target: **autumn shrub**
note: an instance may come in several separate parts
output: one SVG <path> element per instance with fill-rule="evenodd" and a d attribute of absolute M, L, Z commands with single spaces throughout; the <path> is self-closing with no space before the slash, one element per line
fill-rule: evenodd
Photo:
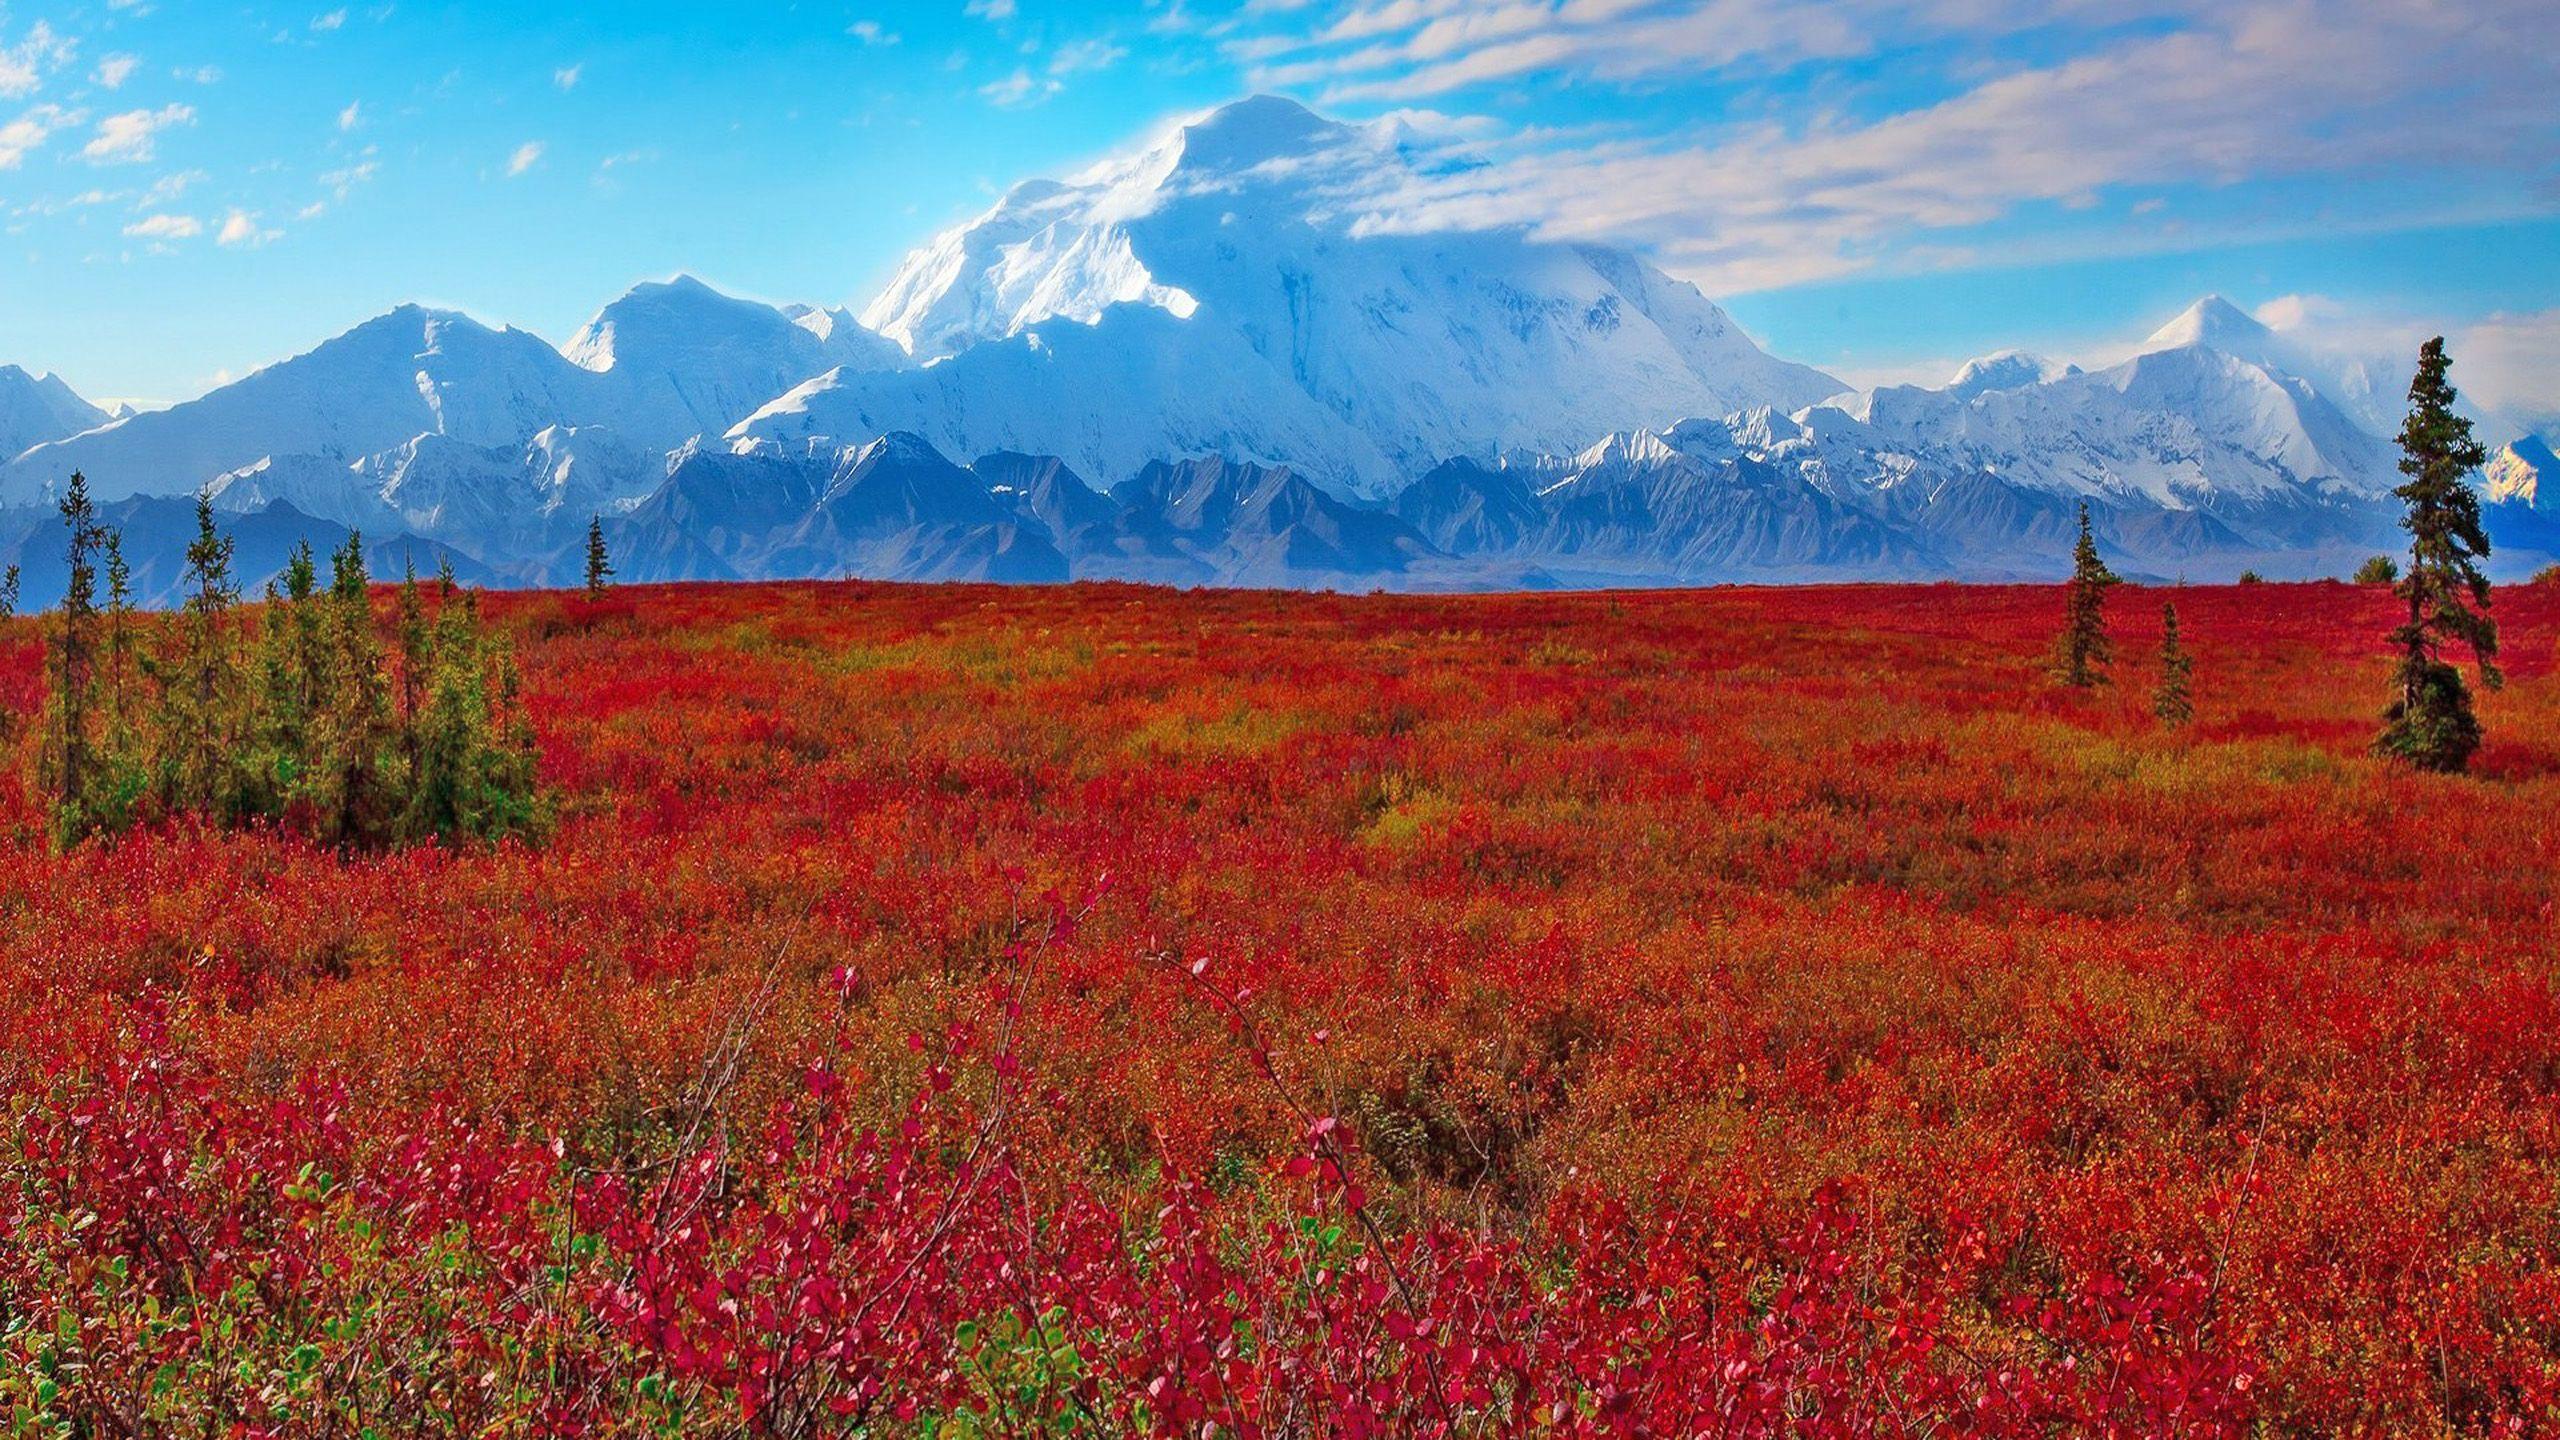
<path fill-rule="evenodd" d="M 491 594 L 478 623 L 518 658 L 524 751 L 558 812 L 546 845 L 339 847 L 311 828 L 174 815 L 56 854 L 45 793 L 0 772 L 0 1409 L 13 1433 L 315 1435 L 2519 1435 L 2560 1425 L 2560 881 L 2560 590 L 2499 592 L 2510 684 L 2481 698 L 2486 738 L 2469 780 L 2417 774 L 2366 753 L 2394 600 L 2344 585 L 2181 588 L 2178 653 L 2196 664 L 2189 724 L 2155 718 L 2161 605 L 2119 606 L 2113 639 L 2147 682 L 2067 692 L 2048 678 L 2053 589 L 1911 586 L 1423 599 L 850 584 L 615 588 L 612 624 L 556 623 L 589 601 Z M 0 622 L 0 713 L 41 713 L 45 620 Z M 385 650 L 401 647 L 398 594 L 375 597 Z"/>

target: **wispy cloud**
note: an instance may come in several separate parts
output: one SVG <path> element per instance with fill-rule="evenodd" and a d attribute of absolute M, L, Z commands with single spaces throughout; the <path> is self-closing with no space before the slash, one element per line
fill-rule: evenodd
<path fill-rule="evenodd" d="M 1125 46 L 1103 39 L 1085 39 L 1061 45 L 1051 55 L 1048 70 L 1053 77 L 1106 70 L 1123 60 L 1129 53 Z"/>
<path fill-rule="evenodd" d="M 210 178 L 208 172 L 199 169 L 174 172 L 163 176 L 143 192 L 136 205 L 137 209 L 153 209 L 167 206 L 182 197 L 186 192 Z"/>
<path fill-rule="evenodd" d="M 162 213 L 148 216 L 124 227 L 123 233 L 129 237 L 166 241 L 196 238 L 203 233 L 204 227 L 201 221 L 191 216 Z"/>
<path fill-rule="evenodd" d="M 582 62 L 558 68 L 553 72 L 553 81 L 556 87 L 564 92 L 575 90 L 582 78 L 584 66 Z"/>
<path fill-rule="evenodd" d="M 13 44 L 0 43 L 0 98 L 19 99 L 34 93 L 47 76 L 69 64 L 76 54 L 77 42 L 57 32 L 46 22 L 38 20 Z"/>
<path fill-rule="evenodd" d="M 55 132 L 82 124 L 83 117 L 78 113 L 50 105 L 40 105 L 0 125 L 0 171 L 17 169 L 28 155 L 44 146 Z"/>
<path fill-rule="evenodd" d="M 362 122 L 362 106 L 360 100 L 348 104 L 337 116 L 337 127 L 342 133 L 354 131 Z"/>
<path fill-rule="evenodd" d="M 2028 206 L 2086 207 L 2110 190 L 2180 187 L 2208 190 L 2261 179 L 2367 173 L 2395 159 L 2525 194 L 2560 139 L 2560 11 L 2539 0 L 2493 0 L 2456 10 L 2392 0 L 2251 0 L 2165 23 L 2092 36 L 2053 63 L 1969 79 L 1936 103 L 1861 120 L 1809 107 L 1696 132 L 1559 135 L 1522 131 L 1483 146 L 1489 165 L 1448 167 L 1370 200 L 1377 229 L 1525 226 L 1552 238 L 1636 241 L 1715 291 L 1758 289 L 1894 265 L 1919 268 L 1975 262 L 1980 252 L 1941 238 L 2010 218 Z M 1536 64 L 1599 80 L 1654 73 L 1665 57 L 1808 56 L 1873 44 L 1858 16 L 1891 9 L 1943 28 L 1987 9 L 1959 0 L 1848 0 L 1816 9 L 1797 0 L 1717 0 L 1669 9 L 1610 0 L 1519 6 L 1444 0 L 1387 0 L 1333 14 L 1314 44 L 1355 47 L 1312 62 L 1366 94 L 1434 93 Z M 2405 106 L 2422 99 L 2461 125 L 2411 127 Z M 2406 222 L 2423 221 L 2432 198 L 2411 188 Z M 1595 16 L 1641 11 L 1623 32 L 1596 24 Z M 1391 56 L 1374 55 L 1374 36 L 1391 33 Z M 2014 23 L 2006 12 L 1982 18 L 1992 28 Z"/>
<path fill-rule="evenodd" d="M 309 29 L 316 33 L 334 32 L 343 28 L 348 18 L 348 10 L 341 8 L 315 16 L 309 23 Z"/>
<path fill-rule="evenodd" d="M 847 29 L 848 34 L 869 46 L 892 46 L 901 43 L 901 37 L 898 33 L 888 30 L 877 20 L 864 19 L 853 22 Z"/>
<path fill-rule="evenodd" d="M 258 214 L 233 207 L 228 213 L 216 236 L 216 243 L 222 247 L 235 248 L 262 246 L 282 237 L 282 231 L 263 227 Z"/>
<path fill-rule="evenodd" d="M 511 155 L 506 166 L 505 173 L 511 178 L 523 176 L 538 166 L 543 160 L 547 147 L 542 141 L 529 141 L 519 146 Z"/>
<path fill-rule="evenodd" d="M 1014 18 L 1018 12 L 1017 0 L 968 0 L 963 9 L 966 15 L 992 22 L 1002 22 Z"/>
<path fill-rule="evenodd" d="M 1035 76 L 1025 67 L 1018 67 L 1012 74 L 979 87 L 978 94 L 990 103 L 1001 107 L 1012 108 L 1035 104 L 1057 94 L 1063 87 L 1060 81 L 1052 77 Z"/>
<path fill-rule="evenodd" d="M 110 90 L 119 89 L 135 72 L 141 63 L 138 57 L 128 54 L 112 54 L 103 58 L 92 73 L 92 80 L 101 87 Z"/>
<path fill-rule="evenodd" d="M 154 110 L 133 110 L 102 119 L 90 141 L 83 147 L 82 155 L 93 164 L 145 163 L 155 158 L 156 137 L 165 130 L 192 124 L 197 114 L 192 106 L 173 104 Z"/>

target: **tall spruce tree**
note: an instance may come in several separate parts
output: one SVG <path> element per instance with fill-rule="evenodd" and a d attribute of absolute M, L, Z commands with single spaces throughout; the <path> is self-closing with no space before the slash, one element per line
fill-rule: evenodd
<path fill-rule="evenodd" d="M 2498 628 L 2489 616 L 2490 586 L 2478 563 L 2490 549 L 2469 477 L 2487 458 L 2467 419 L 2454 411 L 2457 392 L 2448 379 L 2449 361 L 2441 336 L 2424 344 L 2408 394 L 2410 409 L 2399 438 L 2405 482 L 2394 492 L 2408 507 L 2401 524 L 2413 536 L 2410 562 L 2395 592 L 2407 603 L 2407 618 L 2388 638 L 2400 654 L 2393 698 L 2375 749 L 2426 770 L 2447 773 L 2465 772 L 2483 737 L 2460 667 L 2445 657 L 2450 646 L 2469 649 L 2485 685 L 2494 690 L 2503 682 L 2495 663 Z"/>
<path fill-rule="evenodd" d="M 606 591 L 608 577 L 615 573 L 609 557 L 599 515 L 591 518 L 586 543 L 585 574 L 586 594 L 590 600 L 600 599 Z"/>
<path fill-rule="evenodd" d="M 401 779 L 392 769 L 397 753 L 360 535 L 353 533 L 333 555 L 325 622 L 325 687 L 315 741 L 314 794 L 323 837 L 341 845 L 364 844 L 390 835 L 399 806 Z"/>
<path fill-rule="evenodd" d="M 2103 613 L 2107 591 L 2121 581 L 2104 563 L 2095 545 L 2088 504 L 2084 501 L 2079 505 L 2073 574 L 2067 589 L 2065 628 L 2058 645 L 2054 674 L 2064 685 L 2086 689 L 2105 683 L 2113 652 Z"/>
<path fill-rule="evenodd" d="M 20 567 L 13 563 L 0 572 L 0 622 L 15 617 L 20 597 Z"/>
<path fill-rule="evenodd" d="M 2160 650 L 2161 677 L 2154 699 L 2154 715 L 2165 724 L 2182 727 L 2193 720 L 2191 685 L 2193 661 L 2182 645 L 2179 619 L 2173 603 L 2164 603 L 2162 639 Z"/>
<path fill-rule="evenodd" d="M 95 788 L 98 799 L 92 807 L 94 824 L 111 831 L 128 828 L 148 786 L 146 734 L 141 711 L 139 636 L 130 566 L 124 555 L 121 532 L 110 527 L 102 532 L 107 601 L 99 666 L 101 744 Z"/>
<path fill-rule="evenodd" d="M 239 597 L 232 571 L 235 542 L 216 526 L 209 495 L 197 496 L 197 533 L 185 550 L 186 597 L 161 668 L 161 709 L 158 768 L 162 800 L 171 811 L 198 813 L 225 824 L 238 817 L 243 801 L 241 781 L 245 760 L 240 666 L 231 635 L 232 611 Z"/>
<path fill-rule="evenodd" d="M 55 843 L 68 846 L 91 832 L 96 765 L 95 707 L 98 555 L 104 536 L 82 472 L 74 472 L 58 505 L 67 530 L 67 583 L 47 668 L 49 684 L 39 755 L 39 786 L 53 801 Z"/>

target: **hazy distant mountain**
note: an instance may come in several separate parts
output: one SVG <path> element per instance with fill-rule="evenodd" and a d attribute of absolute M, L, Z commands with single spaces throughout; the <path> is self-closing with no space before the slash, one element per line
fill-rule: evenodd
<path fill-rule="evenodd" d="M 34 375 L 16 365 L 0 365 L 0 461 L 12 457 L 36 445 L 60 439 L 109 422 L 111 415 L 86 401 L 54 374 Z"/>

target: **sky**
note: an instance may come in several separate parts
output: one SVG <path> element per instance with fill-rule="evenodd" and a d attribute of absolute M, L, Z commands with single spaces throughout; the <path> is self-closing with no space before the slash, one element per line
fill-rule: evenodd
<path fill-rule="evenodd" d="M 2322 343 L 2397 347 L 2442 330 L 2475 397 L 2513 412 L 2560 415 L 2560 5 L 2536 0 L 1137 0 L 682 4 L 661 0 L 271 4 L 262 0 L 0 0 L 0 360 L 58 372 L 93 399 L 186 399 L 409 300 L 450 306 L 560 340 L 631 283 L 689 271 L 735 294 L 861 307 L 908 252 L 1021 178 L 1068 173 L 1143 141 L 1174 117 L 1257 92 L 1285 93 L 1345 120 L 1398 117 L 1463 140 L 1483 162 L 1410 203 L 1409 224 L 1501 227 L 1630 245 L 1707 290 L 1772 350 L 1863 382 L 1942 379 L 1966 357 L 2012 346 L 2103 362 L 2206 291 Z"/>

